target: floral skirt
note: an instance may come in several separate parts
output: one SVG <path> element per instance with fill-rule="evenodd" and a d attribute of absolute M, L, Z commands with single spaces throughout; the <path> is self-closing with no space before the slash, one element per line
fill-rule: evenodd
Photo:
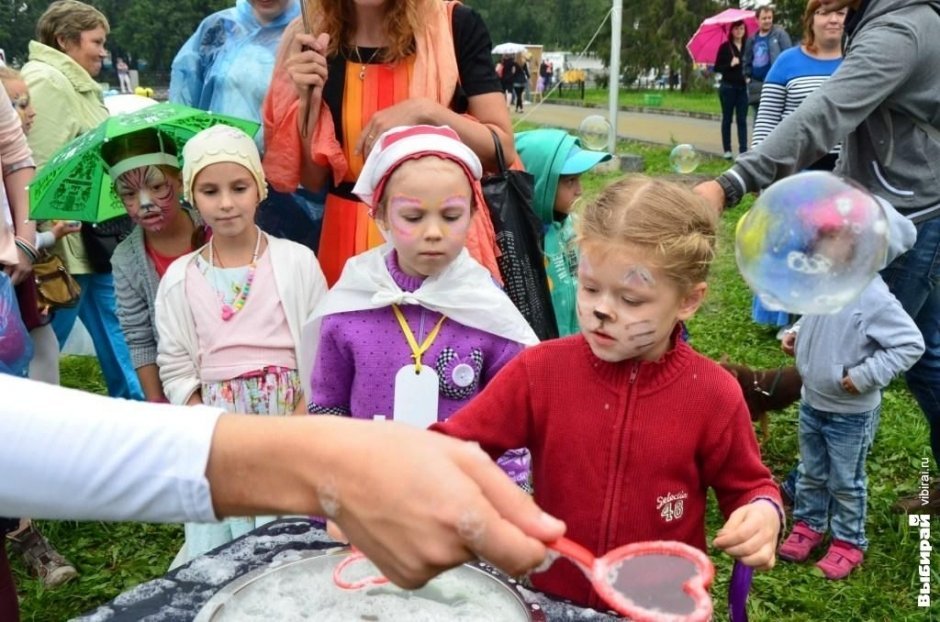
<path fill-rule="evenodd" d="M 302 399 L 302 392 L 299 374 L 297 370 L 278 367 L 269 367 L 257 372 L 229 380 L 217 382 L 206 382 L 201 385 L 203 404 L 238 413 L 270 415 L 284 415 L 291 414 L 296 406 Z"/>
<path fill-rule="evenodd" d="M 257 372 L 226 381 L 202 383 L 202 403 L 231 412 L 265 415 L 289 415 L 303 398 L 298 370 L 277 367 L 269 367 Z M 230 541 L 278 517 L 272 516 L 228 518 L 218 523 L 186 523 L 184 527 L 185 533 L 185 545 L 178 555 L 171 569 Z"/>

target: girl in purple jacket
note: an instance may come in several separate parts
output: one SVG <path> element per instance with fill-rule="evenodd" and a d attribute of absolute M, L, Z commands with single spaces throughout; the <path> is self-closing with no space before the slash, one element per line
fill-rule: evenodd
<path fill-rule="evenodd" d="M 394 128 L 383 134 L 372 149 L 353 192 L 372 207 L 374 217 L 389 243 L 348 260 L 339 281 L 315 311 L 305 331 L 305 356 L 312 364 L 309 413 L 404 421 L 423 428 L 446 419 L 477 393 L 515 355 L 538 340 L 525 320 L 484 268 L 470 257 L 464 246 L 473 209 L 486 209 L 478 186 L 483 167 L 475 154 L 447 127 L 415 126 Z M 527 461 L 507 454 L 513 461 L 503 467 L 521 484 L 527 475 Z"/>

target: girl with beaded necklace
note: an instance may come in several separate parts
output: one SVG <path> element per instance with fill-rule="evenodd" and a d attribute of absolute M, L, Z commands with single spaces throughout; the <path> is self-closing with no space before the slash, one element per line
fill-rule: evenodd
<path fill-rule="evenodd" d="M 156 295 L 156 324 L 159 337 L 157 363 L 166 396 L 172 404 L 204 404 L 232 411 L 268 415 L 305 414 L 305 401 L 297 368 L 301 326 L 325 293 L 327 284 L 314 254 L 308 248 L 293 242 L 265 235 L 254 223 L 258 204 L 265 198 L 266 188 L 257 147 L 246 133 L 221 124 L 198 133 L 183 147 L 183 196 L 194 206 L 213 233 L 209 242 L 198 250 L 180 257 L 168 267 Z M 186 524 L 186 547 L 176 561 L 186 561 L 247 532 L 271 518 L 230 519 L 220 524 Z"/>

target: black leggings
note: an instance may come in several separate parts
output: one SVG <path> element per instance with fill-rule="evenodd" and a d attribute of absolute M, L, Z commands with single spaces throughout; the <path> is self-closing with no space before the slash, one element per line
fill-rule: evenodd
<path fill-rule="evenodd" d="M 517 112 L 523 110 L 523 95 L 525 90 L 525 86 L 524 85 L 520 86 L 513 86 L 514 94 L 514 100 Z"/>

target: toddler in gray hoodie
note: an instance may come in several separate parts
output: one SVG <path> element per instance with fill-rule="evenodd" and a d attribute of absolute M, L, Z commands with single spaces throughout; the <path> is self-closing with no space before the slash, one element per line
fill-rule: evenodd
<path fill-rule="evenodd" d="M 796 562 L 805 561 L 831 528 L 832 539 L 828 552 L 816 565 L 828 579 L 843 579 L 861 563 L 868 545 L 864 530 L 867 504 L 867 479 L 864 462 L 878 426 L 882 390 L 896 376 L 913 366 L 924 352 L 924 340 L 915 323 L 892 294 L 880 276 L 876 275 L 856 300 L 832 315 L 805 315 L 783 339 L 784 350 L 796 355 L 796 364 L 803 381 L 799 420 L 799 442 L 801 462 L 793 513 L 794 528 L 779 550 L 780 559 Z M 885 209 L 889 227 L 887 264 L 912 247 L 916 237 L 915 226 L 885 201 L 878 199 Z"/>

